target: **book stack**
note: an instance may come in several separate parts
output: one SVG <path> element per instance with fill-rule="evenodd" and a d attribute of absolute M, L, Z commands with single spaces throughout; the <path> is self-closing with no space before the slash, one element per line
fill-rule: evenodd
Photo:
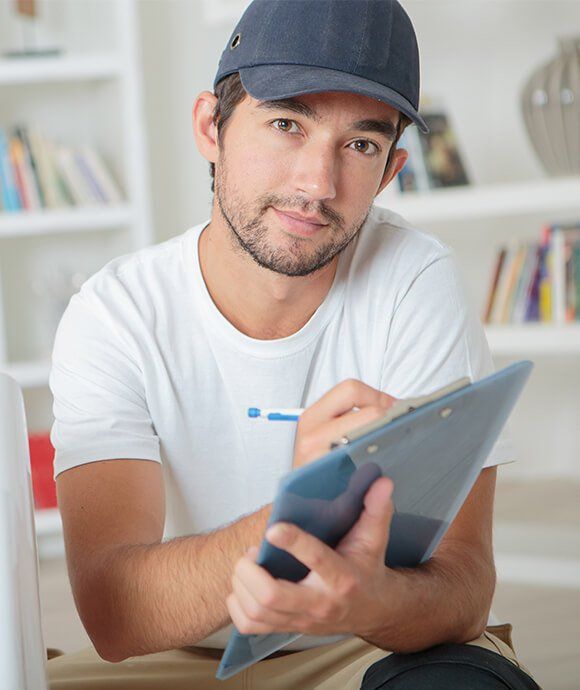
<path fill-rule="evenodd" d="M 78 148 L 58 146 L 35 129 L 17 125 L 10 133 L 0 127 L 0 210 L 10 212 L 35 211 L 73 206 L 84 206 L 113 204 L 121 202 L 121 194 L 118 186 L 95 150 L 89 146 Z"/>
<path fill-rule="evenodd" d="M 490 324 L 514 324 L 528 322 L 541 322 L 562 323 L 580 321 L 580 224 L 544 226 L 539 243 L 513 243 L 501 247 L 496 256 L 483 317 L 484 322 Z"/>
<path fill-rule="evenodd" d="M 406 164 L 397 176 L 400 192 L 416 191 L 423 192 L 438 188 L 457 186 L 469 184 L 469 180 L 461 157 L 455 135 L 446 114 L 442 112 L 421 113 L 430 131 L 426 134 L 422 134 L 415 126 L 408 126 L 401 137 L 398 147 L 408 150 L 409 155 Z"/>

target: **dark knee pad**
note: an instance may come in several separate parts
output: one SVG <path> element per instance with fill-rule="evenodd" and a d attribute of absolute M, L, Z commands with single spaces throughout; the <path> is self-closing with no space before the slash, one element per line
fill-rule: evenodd
<path fill-rule="evenodd" d="M 497 653 L 471 645 L 450 644 L 437 646 L 424 651 L 410 654 L 392 654 L 378 661 L 367 669 L 360 690 L 448 690 L 452 689 L 467 690 L 541 690 L 534 680 L 514 664 Z"/>

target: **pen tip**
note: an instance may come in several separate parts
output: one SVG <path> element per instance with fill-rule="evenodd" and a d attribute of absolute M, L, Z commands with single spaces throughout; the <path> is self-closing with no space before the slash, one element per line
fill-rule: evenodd
<path fill-rule="evenodd" d="M 248 416 L 251 418 L 260 417 L 260 409 L 256 408 L 248 408 Z"/>

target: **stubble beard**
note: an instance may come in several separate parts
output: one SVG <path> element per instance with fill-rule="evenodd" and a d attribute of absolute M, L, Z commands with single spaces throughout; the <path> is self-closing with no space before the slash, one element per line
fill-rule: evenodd
<path fill-rule="evenodd" d="M 283 197 L 273 194 L 266 194 L 257 198 L 254 204 L 242 203 L 240 194 L 229 182 L 223 153 L 215 169 L 215 193 L 219 209 L 230 231 L 230 237 L 236 250 L 245 252 L 259 265 L 276 273 L 292 277 L 306 276 L 322 269 L 344 250 L 357 235 L 368 215 L 370 207 L 366 210 L 364 217 L 345 229 L 343 217 L 321 202 L 315 209 L 301 197 Z M 284 247 L 274 245 L 271 239 L 276 230 L 270 228 L 263 218 L 267 210 L 271 206 L 281 209 L 298 211 L 302 213 L 315 214 L 323 218 L 328 224 L 324 231 L 329 237 L 324 243 L 315 242 L 307 238 L 294 237 L 287 233 L 288 241 Z"/>

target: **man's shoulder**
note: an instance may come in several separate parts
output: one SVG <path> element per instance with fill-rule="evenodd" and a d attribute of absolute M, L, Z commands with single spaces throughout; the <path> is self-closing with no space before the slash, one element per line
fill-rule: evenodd
<path fill-rule="evenodd" d="M 400 215 L 389 209 L 372 205 L 370 212 L 361 237 L 361 249 L 368 245 L 372 246 L 374 252 L 379 251 L 382 257 L 389 256 L 395 257 L 397 253 L 403 251 L 407 254 L 414 254 L 418 259 L 425 258 L 434 258 L 447 255 L 451 250 L 442 240 L 435 235 L 414 225 Z"/>
<path fill-rule="evenodd" d="M 117 257 L 110 261 L 86 281 L 82 287 L 83 293 L 107 291 L 121 284 L 125 289 L 130 289 L 134 286 L 145 292 L 155 284 L 159 286 L 159 278 L 162 284 L 175 280 L 180 272 L 183 260 L 184 244 L 197 227 L 197 225 L 181 234 L 159 243 L 141 248 L 137 250 Z"/>
<path fill-rule="evenodd" d="M 349 273 L 351 282 L 377 285 L 381 285 L 388 290 L 399 290 L 402 286 L 412 282 L 415 277 L 431 264 L 451 254 L 452 249 L 434 235 L 415 226 L 399 215 L 387 209 L 373 206 L 358 238 L 355 251 L 352 257 Z"/>

